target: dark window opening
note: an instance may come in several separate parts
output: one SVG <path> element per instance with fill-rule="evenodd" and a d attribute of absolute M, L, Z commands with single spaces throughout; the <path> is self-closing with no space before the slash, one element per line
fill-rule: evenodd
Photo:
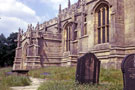
<path fill-rule="evenodd" d="M 103 19 L 102 22 L 103 20 L 103 25 L 105 25 L 105 8 L 103 8 Z"/>
<path fill-rule="evenodd" d="M 87 15 L 85 15 L 84 20 L 83 31 L 81 33 L 82 36 L 87 35 Z"/>
<path fill-rule="evenodd" d="M 98 32 L 98 42 L 100 45 L 101 41 L 101 32 L 99 31 L 101 31 L 99 27 Z"/>
<path fill-rule="evenodd" d="M 105 43 L 105 27 L 103 27 L 102 34 L 102 39 L 103 41 L 101 42 Z"/>
<path fill-rule="evenodd" d="M 101 14 L 99 9 L 98 16 L 98 26 L 101 26 Z"/>
<path fill-rule="evenodd" d="M 107 42 L 109 42 L 109 27 L 107 27 Z"/>

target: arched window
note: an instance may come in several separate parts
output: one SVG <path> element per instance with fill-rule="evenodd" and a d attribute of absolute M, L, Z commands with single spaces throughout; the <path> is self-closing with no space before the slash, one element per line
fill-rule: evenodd
<path fill-rule="evenodd" d="M 84 15 L 84 20 L 83 31 L 81 32 L 81 36 L 87 35 L 87 15 Z"/>
<path fill-rule="evenodd" d="M 77 24 L 74 24 L 74 28 L 72 28 L 73 30 L 73 34 L 72 32 L 73 36 L 73 38 L 72 36 L 73 40 L 77 40 L 77 32 L 78 32 L 76 28 L 77 28 Z"/>
<path fill-rule="evenodd" d="M 97 35 L 96 33 L 97 37 L 96 35 L 97 39 L 97 43 L 100 44 L 101 43 L 105 43 L 109 42 L 109 9 L 108 5 L 104 4 L 101 4 L 101 6 L 100 4 L 96 10 L 96 20 L 97 18 L 96 23 L 96 29 L 97 33 L 96 31 Z"/>
<path fill-rule="evenodd" d="M 71 27 L 69 23 L 66 27 L 65 34 L 66 38 L 65 36 L 65 41 L 66 51 L 70 51 L 70 46 L 71 34 L 70 36 L 71 32 Z"/>
<path fill-rule="evenodd" d="M 83 34 L 86 35 L 87 35 L 87 15 L 85 15 L 84 24 L 84 30 Z"/>
<path fill-rule="evenodd" d="M 67 22 L 64 26 L 64 44 L 65 46 L 64 51 L 70 51 L 71 46 L 70 48 L 71 41 L 73 41 L 77 40 L 77 36 L 78 38 L 77 33 L 78 33 L 77 28 L 77 24 L 73 22 Z"/>

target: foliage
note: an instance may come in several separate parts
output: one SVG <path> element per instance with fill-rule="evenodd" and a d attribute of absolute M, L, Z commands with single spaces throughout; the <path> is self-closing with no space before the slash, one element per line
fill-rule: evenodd
<path fill-rule="evenodd" d="M 15 49 L 17 45 L 17 42 L 16 44 L 15 39 L 17 39 L 17 33 L 11 33 L 9 37 L 7 39 L 2 33 L 0 36 L 0 57 L 1 55 L 0 60 L 0 66 L 2 67 L 6 66 L 10 66 L 13 65 L 13 61 L 15 56 Z"/>
<path fill-rule="evenodd" d="M 34 77 L 40 78 L 44 78 L 48 81 L 46 81 L 40 86 L 38 90 L 122 90 L 123 84 L 122 75 L 121 70 L 109 69 L 101 69 L 100 74 L 100 80 L 99 85 L 93 85 L 87 84 L 81 85 L 75 82 L 75 67 L 46 67 L 48 68 L 44 68 L 30 71 L 30 73 L 29 74 Z M 45 72 L 50 74 L 46 75 L 43 75 L 41 74 Z"/>
<path fill-rule="evenodd" d="M 2 80 L 3 82 L 7 83 L 8 86 L 25 86 L 30 85 L 30 79 L 28 77 L 24 76 L 11 75 L 7 77 Z"/>
<path fill-rule="evenodd" d="M 0 66 L 4 66 L 4 57 L 2 57 L 6 54 L 7 42 L 6 38 L 2 33 L 0 36 L 0 57 L 1 55 L 0 60 Z"/>
<path fill-rule="evenodd" d="M 23 86 L 30 85 L 31 82 L 29 78 L 25 76 L 9 75 L 6 75 L 6 73 L 11 71 L 12 68 L 3 68 L 1 69 L 0 70 L 0 90 L 10 90 L 10 88 L 8 87 L 15 86 Z"/>

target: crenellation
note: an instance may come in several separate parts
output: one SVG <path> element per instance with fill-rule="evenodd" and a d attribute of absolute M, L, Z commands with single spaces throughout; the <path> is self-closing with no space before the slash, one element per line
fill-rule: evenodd
<path fill-rule="evenodd" d="M 43 23 L 43 26 L 49 27 L 58 23 L 58 18 L 56 17 L 52 19 L 51 19 L 48 21 Z"/>
<path fill-rule="evenodd" d="M 57 39 L 61 40 L 61 34 L 59 33 L 54 34 L 50 31 L 46 32 L 43 36 L 43 38 L 44 38 Z"/>
<path fill-rule="evenodd" d="M 64 20 L 70 17 L 71 17 L 71 16 L 75 10 L 77 3 L 73 4 L 72 4 L 70 8 L 68 8 L 62 9 L 60 15 L 61 15 L 61 19 Z M 58 23 L 58 17 L 55 17 L 55 18 L 48 20 L 50 21 L 46 21 L 42 24 L 44 24 L 44 26 L 49 27 L 50 26 Z M 69 12 L 70 12 L 70 13 L 69 14 Z"/>

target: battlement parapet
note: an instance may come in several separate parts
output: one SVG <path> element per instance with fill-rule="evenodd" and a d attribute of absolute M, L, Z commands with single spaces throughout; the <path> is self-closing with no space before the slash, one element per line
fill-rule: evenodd
<path fill-rule="evenodd" d="M 70 17 L 71 17 L 72 13 L 76 12 L 74 11 L 78 9 L 76 9 L 77 7 L 77 3 L 75 3 L 71 5 L 70 8 L 65 8 L 60 11 L 62 12 L 57 15 L 60 16 L 62 20 L 66 19 Z M 54 17 L 56 18 L 50 19 L 50 20 L 43 23 L 44 24 L 42 25 L 47 27 L 58 23 L 58 17 Z"/>
<path fill-rule="evenodd" d="M 58 17 L 54 17 L 56 18 L 50 19 L 50 20 L 43 23 L 43 25 L 47 27 L 51 25 L 59 23 L 58 22 Z"/>
<path fill-rule="evenodd" d="M 57 40 L 61 40 L 61 34 L 59 33 L 54 34 L 51 32 L 47 32 L 43 34 L 43 38 L 46 39 L 52 39 Z"/>
<path fill-rule="evenodd" d="M 77 6 L 77 3 L 75 3 L 71 5 L 70 8 L 68 8 L 62 9 L 61 14 L 61 15 L 66 14 L 68 13 L 66 12 L 74 12 Z"/>
<path fill-rule="evenodd" d="M 58 14 L 58 17 L 56 17 L 52 19 L 51 19 L 48 21 L 43 22 L 45 23 L 39 24 L 39 30 L 42 30 L 46 28 L 44 27 L 50 27 L 50 26 L 58 24 L 59 18 L 60 16 L 60 19 L 61 21 L 71 18 L 74 12 L 78 9 L 77 6 L 78 3 L 75 3 L 71 5 L 70 8 L 66 8 L 61 10 L 61 13 Z M 28 29 L 26 32 L 21 35 L 24 37 L 26 37 L 29 32 Z M 36 26 L 35 28 L 33 27 L 32 26 L 31 24 L 32 32 L 36 30 Z M 29 25 L 28 28 L 29 30 Z"/>

